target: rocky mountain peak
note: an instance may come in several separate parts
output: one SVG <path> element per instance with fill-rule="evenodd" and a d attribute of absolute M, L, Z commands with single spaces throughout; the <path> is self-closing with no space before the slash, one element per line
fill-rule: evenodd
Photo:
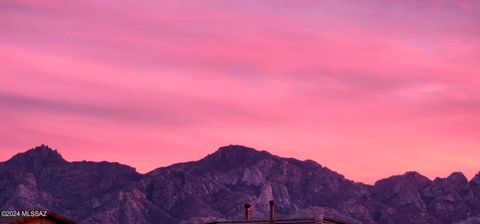
<path fill-rule="evenodd" d="M 415 171 L 409 171 L 405 172 L 404 176 L 411 178 L 416 178 L 414 179 L 419 178 L 421 179 L 426 178 L 424 176 L 419 173 Z"/>
<path fill-rule="evenodd" d="M 402 175 L 398 175 L 394 176 L 384 179 L 380 180 L 375 183 L 375 186 L 388 185 L 402 187 L 412 187 L 416 189 L 421 188 L 429 184 L 431 181 L 426 177 L 417 172 L 413 171 L 409 171 Z"/>
<path fill-rule="evenodd" d="M 480 186 L 480 172 L 478 172 L 472 179 L 470 182 L 472 185 Z"/>
<path fill-rule="evenodd" d="M 438 178 L 440 177 L 435 178 L 434 183 L 435 186 L 451 189 L 461 189 L 467 186 L 468 184 L 468 180 L 463 173 L 459 172 L 454 172 L 447 177 L 445 178 Z"/>
<path fill-rule="evenodd" d="M 476 174 L 469 183 L 475 195 L 476 195 L 480 198 L 480 176 L 480 172 Z M 480 199 L 479 198 L 478 206 L 480 210 Z"/>
<path fill-rule="evenodd" d="M 217 151 L 209 155 L 202 160 L 202 162 L 207 163 L 221 169 L 227 169 L 230 167 L 237 167 L 251 164 L 256 162 L 262 159 L 275 158 L 274 156 L 269 153 L 265 151 L 258 151 L 252 148 L 247 147 L 239 145 L 230 145 L 228 146 L 220 147 Z"/>
<path fill-rule="evenodd" d="M 464 184 L 468 183 L 468 180 L 465 175 L 461 172 L 453 172 L 453 173 L 449 175 L 446 179 L 447 182 L 455 183 Z"/>
<path fill-rule="evenodd" d="M 428 178 L 415 171 L 409 171 L 404 174 L 404 175 L 407 180 L 418 184 L 424 184 L 430 182 L 431 182 Z"/>
<path fill-rule="evenodd" d="M 30 172 L 42 169 L 43 167 L 56 165 L 60 165 L 66 163 L 62 156 L 55 150 L 46 145 L 41 145 L 33 148 L 23 153 L 20 153 L 14 156 L 9 160 L 3 163 L 4 167 L 15 170 L 22 171 Z"/>
<path fill-rule="evenodd" d="M 224 146 L 219 148 L 217 151 L 213 153 L 214 155 L 227 156 L 246 156 L 250 155 L 251 156 L 256 155 L 262 153 L 261 151 L 256 150 L 256 149 L 240 145 L 227 145 L 229 146 Z"/>
<path fill-rule="evenodd" d="M 47 159 L 64 160 L 60 153 L 56 150 L 51 148 L 47 145 L 42 144 L 42 145 L 35 147 L 34 148 L 29 150 L 26 152 L 24 153 L 26 154 L 38 157 L 38 158 Z"/>

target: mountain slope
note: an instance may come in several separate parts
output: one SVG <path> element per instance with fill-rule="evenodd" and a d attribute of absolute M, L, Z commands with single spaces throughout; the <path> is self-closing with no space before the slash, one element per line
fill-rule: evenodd
<path fill-rule="evenodd" d="M 126 187 L 139 181 L 141 177 L 133 168 L 116 163 L 98 162 L 68 162 L 63 159 L 59 153 L 46 146 L 42 145 L 34 148 L 24 153 L 18 154 L 11 159 L 2 164 L 2 169 L 7 172 L 26 176 L 13 183 L 9 186 L 17 185 L 16 188 L 10 187 L 5 188 L 6 191 L 15 192 L 12 195 L 18 199 L 8 201 L 0 205 L 0 209 L 11 208 L 22 209 L 46 207 L 72 218 L 76 220 L 80 220 L 97 211 L 94 207 L 82 210 L 78 210 L 78 208 L 84 207 L 83 203 L 87 203 L 92 200 L 103 196 L 110 193 L 122 190 Z M 28 184 L 22 184 L 21 181 L 26 182 L 28 179 Z M 6 173 L 0 176 L 6 177 Z M 2 187 L 0 192 L 4 192 Z M 17 205 L 19 202 L 23 206 Z"/>
<path fill-rule="evenodd" d="M 267 152 L 236 145 L 226 146 L 198 161 L 178 164 L 156 169 L 144 175 L 138 174 L 133 168 L 116 163 L 100 162 L 66 162 L 58 152 L 42 145 L 26 152 L 18 154 L 9 160 L 0 164 L 0 209 L 35 209 L 48 208 L 82 223 L 202 223 L 206 221 L 222 219 L 240 219 L 242 214 L 242 205 L 246 202 L 253 204 L 252 217 L 257 218 L 266 218 L 268 212 L 267 203 L 273 198 L 276 202 L 277 217 L 307 217 L 323 215 L 353 223 L 461 223 L 470 217 L 470 222 L 474 224 L 480 215 L 480 173 L 469 182 L 462 173 L 454 173 L 446 178 L 438 178 L 432 181 L 415 172 L 410 172 L 378 181 L 372 186 L 354 182 L 331 170 L 312 161 L 300 161 L 295 159 L 278 157 Z"/>

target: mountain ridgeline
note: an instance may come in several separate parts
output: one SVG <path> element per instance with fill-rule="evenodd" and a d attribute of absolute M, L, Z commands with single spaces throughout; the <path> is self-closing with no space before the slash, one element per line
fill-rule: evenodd
<path fill-rule="evenodd" d="M 431 180 L 415 172 L 409 172 L 377 181 L 373 186 L 354 182 L 331 170 L 313 161 L 300 161 L 295 159 L 278 157 L 267 152 L 236 145 L 222 147 L 215 152 L 198 161 L 177 164 L 156 169 L 146 174 L 138 174 L 134 168 L 117 163 L 103 162 L 68 162 L 56 151 L 43 145 L 13 156 L 10 160 L 0 163 L 0 210 L 30 210 L 49 209 L 81 223 L 193 224 L 216 220 L 241 219 L 244 202 L 252 203 L 252 217 L 264 219 L 268 216 L 268 201 L 272 199 L 276 201 L 276 211 L 279 218 L 324 216 L 343 220 L 348 223 L 416 224 L 429 223 L 437 224 L 464 223 L 480 223 L 480 173 L 469 181 L 462 173 L 456 172 L 445 178 L 438 178 Z"/>

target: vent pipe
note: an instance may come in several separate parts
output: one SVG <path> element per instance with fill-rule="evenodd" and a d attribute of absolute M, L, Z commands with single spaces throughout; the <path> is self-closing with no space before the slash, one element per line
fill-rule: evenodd
<path fill-rule="evenodd" d="M 270 200 L 269 202 L 270 208 L 270 222 L 274 223 L 272 222 L 274 222 L 275 208 L 275 204 L 274 200 Z"/>
<path fill-rule="evenodd" d="M 245 203 L 244 205 L 245 213 L 245 220 L 248 221 L 250 217 L 250 211 L 251 205 L 249 203 Z"/>

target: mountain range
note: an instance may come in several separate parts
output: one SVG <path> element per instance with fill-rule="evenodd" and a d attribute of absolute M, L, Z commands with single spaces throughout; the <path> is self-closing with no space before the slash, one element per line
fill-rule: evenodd
<path fill-rule="evenodd" d="M 252 218 L 268 218 L 268 200 L 276 200 L 277 217 L 314 217 L 323 216 L 343 220 L 348 223 L 415 224 L 431 223 L 436 224 L 471 224 L 480 223 L 480 172 L 469 181 L 461 172 L 454 172 L 449 177 L 431 180 L 416 172 L 410 172 L 380 180 L 371 185 L 355 182 L 311 160 L 302 161 L 291 158 L 284 158 L 243 146 L 233 145 L 222 147 L 198 161 L 181 163 L 159 168 L 145 174 L 138 173 L 134 168 L 117 163 L 105 162 L 67 162 L 57 151 L 43 145 L 18 154 L 0 164 L 0 210 L 32 210 L 47 209 L 82 223 L 193 224 L 217 220 L 242 219 L 243 204 L 249 202 L 252 206 Z"/>

